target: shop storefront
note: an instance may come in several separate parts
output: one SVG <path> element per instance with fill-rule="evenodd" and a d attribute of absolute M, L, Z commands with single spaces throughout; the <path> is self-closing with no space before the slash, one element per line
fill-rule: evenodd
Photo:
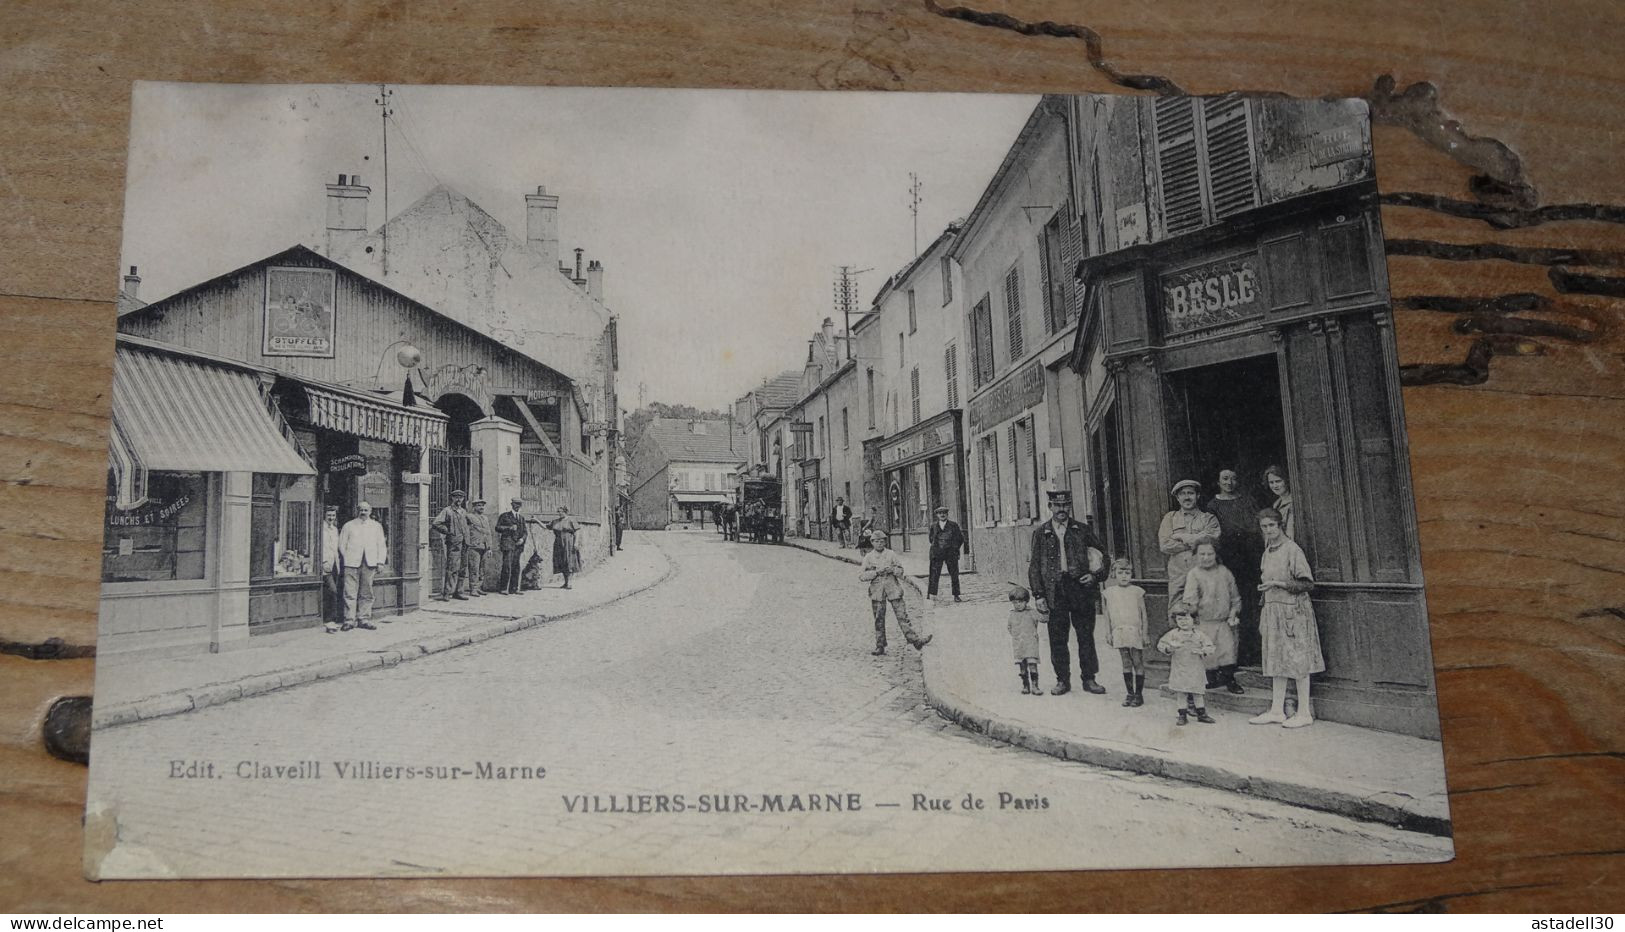
<path fill-rule="evenodd" d="M 426 486 L 425 452 L 445 447 L 447 417 L 433 408 L 401 405 L 383 396 L 282 376 L 273 392 L 298 444 L 317 469 L 314 477 L 254 476 L 249 623 L 251 633 L 260 634 L 321 624 L 324 612 L 320 546 L 320 527 L 326 507 L 337 507 L 340 525 L 355 515 L 359 503 L 367 501 L 389 544 L 389 562 L 374 579 L 374 611 L 397 615 L 416 608 L 423 597 L 420 536 Z"/>
<path fill-rule="evenodd" d="M 1168 594 L 1158 532 L 1175 480 L 1194 478 L 1212 496 L 1220 469 L 1235 470 L 1244 496 L 1260 507 L 1274 502 L 1263 475 L 1273 465 L 1285 470 L 1294 502 L 1295 540 L 1304 548 L 1315 574 L 1314 606 L 1328 670 L 1316 679 L 1317 714 L 1327 718 L 1427 736 L 1438 735 L 1409 467 L 1374 185 L 1365 182 L 1257 209 L 1202 231 L 1083 260 L 1079 273 L 1094 295 L 1070 362 L 1084 378 L 1086 422 L 1102 536 L 1114 553 L 1129 555 L 1147 591 L 1154 638 L 1163 631 Z M 1256 658 L 1256 629 L 1243 631 L 1243 663 Z"/>
<path fill-rule="evenodd" d="M 885 525 L 893 536 L 893 545 L 905 551 L 925 553 L 927 549 L 927 528 L 938 506 L 947 506 L 951 519 L 964 525 L 966 521 L 964 465 L 958 453 L 962 443 L 960 410 L 951 408 L 878 443 L 881 476 L 887 504 Z"/>

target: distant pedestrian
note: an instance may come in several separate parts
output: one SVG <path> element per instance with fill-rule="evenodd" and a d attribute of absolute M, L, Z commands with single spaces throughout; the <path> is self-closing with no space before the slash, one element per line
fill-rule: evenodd
<path fill-rule="evenodd" d="M 1196 626 L 1193 606 L 1177 600 L 1172 605 L 1171 611 L 1176 627 L 1166 632 L 1159 641 L 1157 647 L 1160 652 L 1171 657 L 1170 672 L 1167 687 L 1174 692 L 1176 704 L 1180 702 L 1179 694 L 1184 693 L 1183 704 L 1178 706 L 1177 725 L 1187 725 L 1187 715 L 1193 713 L 1199 722 L 1214 723 L 1205 706 L 1205 672 L 1203 658 L 1213 651 L 1213 644 Z"/>
<path fill-rule="evenodd" d="M 552 567 L 554 573 L 563 575 L 562 589 L 571 589 L 571 576 L 580 570 L 581 560 L 576 541 L 579 526 L 569 513 L 568 507 L 561 505 L 557 517 L 546 525 L 553 534 Z"/>
<path fill-rule="evenodd" d="M 962 528 L 948 518 L 949 510 L 946 506 L 939 506 L 935 511 L 935 519 L 928 528 L 928 557 L 929 571 L 927 596 L 934 599 L 938 593 L 938 585 L 941 572 L 946 567 L 950 578 L 952 595 L 955 602 L 962 601 L 959 574 L 959 555 L 967 543 Z"/>
<path fill-rule="evenodd" d="M 378 567 L 387 565 L 388 559 L 387 543 L 382 526 L 371 517 L 371 505 L 363 500 L 357 507 L 357 516 L 345 524 L 339 533 L 339 551 L 344 573 L 344 629 L 356 628 L 375 630 L 371 617 L 373 602 L 373 579 Z"/>
<path fill-rule="evenodd" d="M 1024 587 L 1013 584 L 1008 596 L 1011 606 L 1007 624 L 1011 638 L 1014 658 L 1022 684 L 1022 694 L 1042 696 L 1038 673 L 1039 631 L 1047 628 L 1047 614 L 1030 609 L 1030 592 Z"/>
<path fill-rule="evenodd" d="M 1143 706 L 1144 663 L 1143 654 L 1148 638 L 1148 625 L 1144 589 L 1132 583 L 1133 571 L 1131 562 L 1124 557 L 1113 561 L 1110 583 L 1102 588 L 1101 598 L 1107 625 L 1108 643 L 1119 650 L 1127 695 L 1122 705 L 1127 708 Z"/>
<path fill-rule="evenodd" d="M 838 497 L 831 513 L 831 524 L 834 535 L 840 547 L 844 548 L 849 545 L 851 528 L 852 510 L 845 502 L 844 497 Z"/>
<path fill-rule="evenodd" d="M 461 490 L 455 490 L 450 493 L 450 504 L 443 508 L 430 525 L 431 531 L 439 538 L 442 557 L 442 588 L 438 600 L 445 601 L 451 599 L 466 600 L 467 596 L 463 594 L 464 566 L 464 553 L 468 532 L 464 502 L 467 494 Z"/>
<path fill-rule="evenodd" d="M 471 512 L 466 515 L 468 533 L 465 545 L 464 572 L 468 594 L 474 598 L 485 595 L 484 583 L 487 566 L 486 559 L 492 543 L 492 533 L 489 516 L 484 513 L 486 503 L 482 498 L 471 502 Z"/>
<path fill-rule="evenodd" d="M 522 514 L 523 499 L 515 498 L 511 500 L 511 510 L 497 517 L 496 532 L 502 560 L 502 574 L 500 588 L 504 594 L 519 594 L 521 590 L 521 561 L 528 535 L 527 519 Z"/>
<path fill-rule="evenodd" d="M 1237 629 L 1243 604 L 1236 579 L 1229 569 L 1217 560 L 1217 546 L 1212 541 L 1204 541 L 1195 548 L 1197 565 L 1188 572 L 1181 598 L 1194 608 L 1199 629 L 1215 646 L 1215 650 L 1204 659 L 1208 689 L 1224 685 L 1230 693 L 1239 694 L 1244 691 L 1235 678 L 1237 663 Z"/>
<path fill-rule="evenodd" d="M 344 616 L 343 575 L 339 544 L 340 531 L 337 522 L 338 508 L 334 505 L 327 505 L 324 510 L 324 519 L 321 531 L 320 555 L 323 586 L 323 616 L 325 631 L 332 633 L 345 629 Z"/>
<path fill-rule="evenodd" d="M 618 505 L 614 511 L 614 551 L 620 551 L 624 549 L 622 543 L 626 517 L 625 505 Z M 731 504 L 728 509 L 731 515 Z"/>
<path fill-rule="evenodd" d="M 899 626 L 908 642 L 917 649 L 922 649 L 932 639 L 929 635 L 923 638 L 918 636 L 909 617 L 904 601 L 903 579 L 906 571 L 895 551 L 889 550 L 887 535 L 878 531 L 873 534 L 871 551 L 864 558 L 859 578 L 868 583 L 874 621 L 876 644 L 873 654 L 879 656 L 886 652 L 886 611 L 888 603 L 896 615 Z"/>

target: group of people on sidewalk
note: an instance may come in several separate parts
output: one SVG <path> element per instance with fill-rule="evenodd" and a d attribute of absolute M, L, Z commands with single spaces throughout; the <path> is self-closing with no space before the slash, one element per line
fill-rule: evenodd
<path fill-rule="evenodd" d="M 554 519 L 545 523 L 522 513 L 523 500 L 517 499 L 493 523 L 484 510 L 486 502 L 478 499 L 465 509 L 466 493 L 458 489 L 450 494 L 450 503 L 431 522 L 431 536 L 439 562 L 441 581 L 440 601 L 461 600 L 492 594 L 518 595 L 524 588 L 539 588 L 539 582 L 526 584 L 527 569 L 540 576 L 540 554 L 533 555 L 531 568 L 522 567 L 522 558 L 531 536 L 530 525 L 541 525 L 552 533 L 552 570 L 563 577 L 562 588 L 569 589 L 571 576 L 581 570 L 581 557 L 576 537 L 580 527 L 563 505 Z M 326 507 L 322 532 L 322 566 L 325 594 L 325 631 L 332 634 L 356 629 L 373 630 L 373 580 L 379 568 L 388 565 L 388 548 L 383 526 L 373 518 L 371 504 L 359 502 L 356 517 L 339 527 L 337 507 Z M 486 590 L 485 581 L 494 543 L 501 560 L 500 582 L 494 593 Z"/>
<path fill-rule="evenodd" d="M 563 504 L 554 519 L 545 523 L 523 514 L 523 499 L 513 498 L 509 509 L 497 517 L 494 528 L 484 510 L 486 501 L 477 499 L 465 508 L 466 492 L 457 489 L 449 494 L 450 503 L 431 521 L 431 537 L 441 558 L 441 590 L 436 600 L 465 600 L 490 594 L 518 595 L 525 587 L 524 573 L 529 569 L 540 570 L 539 546 L 532 558 L 533 569 L 522 566 L 523 555 L 530 538 L 530 525 L 540 525 L 552 533 L 552 571 L 563 578 L 562 588 L 571 589 L 571 576 L 580 571 L 582 563 L 576 538 L 580 527 Z M 501 558 L 501 570 L 497 591 L 489 592 L 484 588 L 493 538 Z"/>
<path fill-rule="evenodd" d="M 1309 679 L 1325 669 L 1310 597 L 1315 582 L 1303 550 L 1293 540 L 1292 502 L 1283 471 L 1271 466 L 1264 479 L 1276 497 L 1274 507 L 1259 509 L 1237 491 L 1237 474 L 1223 469 L 1208 512 L 1198 507 L 1202 484 L 1187 478 L 1170 489 L 1178 507 L 1164 515 L 1159 532 L 1159 548 L 1167 558 L 1170 627 L 1154 646 L 1171 660 L 1168 688 L 1175 693 L 1180 726 L 1191 718 L 1211 724 L 1204 697 L 1208 688 L 1244 692 L 1236 678 L 1244 615 L 1254 619 L 1261 670 L 1273 683 L 1271 708 L 1250 721 L 1294 728 L 1313 723 Z M 1027 586 L 1012 584 L 1008 628 L 1024 694 L 1042 695 L 1038 682 L 1039 631 L 1046 628 L 1056 681 L 1049 693 L 1060 696 L 1071 691 L 1071 639 L 1076 636 L 1081 690 L 1095 695 L 1107 692 L 1096 680 L 1099 666 L 1094 637 L 1097 610 L 1106 617 L 1108 643 L 1122 654 L 1125 708 L 1143 706 L 1144 652 L 1150 645 L 1143 588 L 1133 584 L 1134 566 L 1124 557 L 1111 562 L 1089 526 L 1072 520 L 1070 491 L 1049 491 L 1050 519 L 1034 531 Z M 1287 680 L 1297 683 L 1298 709 L 1290 718 L 1284 713 Z"/>

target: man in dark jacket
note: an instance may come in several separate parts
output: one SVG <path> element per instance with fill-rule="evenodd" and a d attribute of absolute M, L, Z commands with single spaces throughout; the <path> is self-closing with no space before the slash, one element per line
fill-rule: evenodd
<path fill-rule="evenodd" d="M 961 594 L 959 574 L 959 554 L 966 547 L 967 541 L 960 526 L 948 518 L 949 510 L 945 505 L 935 509 L 935 519 L 928 528 L 929 564 L 928 598 L 935 598 L 938 593 L 938 585 L 942 569 L 946 567 L 950 577 L 952 594 L 955 602 L 961 601 Z"/>
<path fill-rule="evenodd" d="M 1076 631 L 1079 672 L 1083 691 L 1102 695 L 1106 690 L 1097 683 L 1098 661 L 1094 641 L 1095 614 L 1100 587 L 1107 574 L 1107 563 L 1103 550 L 1096 544 L 1091 528 L 1071 519 L 1072 498 L 1068 490 L 1053 490 L 1048 493 L 1051 519 L 1034 529 L 1028 580 L 1039 611 L 1047 612 L 1052 663 L 1057 681 L 1051 692 L 1058 695 L 1070 692 L 1070 633 Z"/>
<path fill-rule="evenodd" d="M 520 594 L 522 578 L 521 560 L 528 534 L 526 520 L 521 511 L 523 504 L 522 499 L 516 498 L 511 501 L 511 510 L 498 516 L 496 523 L 496 532 L 502 557 L 502 570 L 501 589 L 504 594 Z"/>

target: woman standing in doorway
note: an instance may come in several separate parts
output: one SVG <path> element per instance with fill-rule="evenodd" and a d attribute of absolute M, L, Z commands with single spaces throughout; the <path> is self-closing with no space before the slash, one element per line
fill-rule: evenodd
<path fill-rule="evenodd" d="M 557 517 L 546 525 L 553 534 L 552 568 L 554 572 L 564 575 L 562 588 L 569 589 L 571 576 L 580 570 L 580 557 L 576 542 L 576 535 L 579 528 L 574 519 L 570 517 L 568 507 L 561 505 Z"/>
<path fill-rule="evenodd" d="M 1201 542 L 1215 543 L 1221 538 L 1221 525 L 1215 516 L 1201 510 L 1197 506 L 1200 484 L 1194 480 L 1186 479 L 1175 484 L 1170 492 L 1179 504 L 1178 510 L 1168 512 L 1162 520 L 1159 531 L 1159 546 L 1162 553 L 1168 557 L 1166 570 L 1169 612 L 1182 595 L 1189 570 L 1196 565 L 1195 549 Z"/>
<path fill-rule="evenodd" d="M 1242 599 L 1242 628 L 1235 632 L 1240 661 L 1250 665 L 1258 662 L 1255 646 L 1257 642 L 1256 623 L 1259 608 L 1257 571 L 1263 547 L 1257 521 L 1258 506 L 1248 493 L 1239 490 L 1241 485 L 1238 472 L 1226 466 L 1217 473 L 1217 492 L 1207 503 L 1207 510 L 1218 519 L 1222 535 L 1217 547 L 1217 560 L 1233 574 L 1236 587 Z M 1221 678 L 1209 685 L 1234 684 L 1233 672 L 1236 659 L 1226 661 L 1232 675 L 1228 680 Z M 1219 653 L 1225 653 L 1222 644 Z"/>
<path fill-rule="evenodd" d="M 1281 467 L 1272 464 L 1265 470 L 1264 477 L 1266 486 L 1275 497 L 1272 508 L 1281 515 L 1281 529 L 1286 537 L 1295 540 L 1295 527 L 1293 501 L 1289 483 Z"/>
<path fill-rule="evenodd" d="M 1280 724 L 1291 729 L 1312 724 L 1311 675 L 1325 670 L 1310 594 L 1315 581 L 1303 550 L 1284 533 L 1282 514 L 1273 508 L 1260 510 L 1258 520 L 1265 546 L 1260 569 L 1263 606 L 1260 620 L 1263 674 L 1272 677 L 1272 705 L 1268 711 L 1250 720 L 1255 724 Z M 1297 682 L 1298 710 L 1290 719 L 1285 716 L 1284 705 L 1288 678 Z"/>

